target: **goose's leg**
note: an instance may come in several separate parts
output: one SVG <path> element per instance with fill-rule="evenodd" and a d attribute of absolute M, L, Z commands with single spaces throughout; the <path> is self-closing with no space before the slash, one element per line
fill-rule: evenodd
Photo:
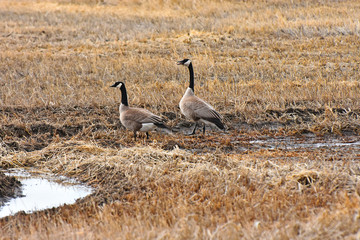
<path fill-rule="evenodd" d="M 136 131 L 134 131 L 134 141 L 136 141 L 136 137 L 137 137 Z"/>
<path fill-rule="evenodd" d="M 196 131 L 197 126 L 197 122 L 196 122 L 193 130 L 191 134 L 188 135 L 194 135 Z"/>
<path fill-rule="evenodd" d="M 203 135 L 205 135 L 205 130 L 206 126 L 204 122 L 203 131 Z"/>
<path fill-rule="evenodd" d="M 149 139 L 149 134 L 150 133 L 146 132 L 146 139 Z"/>

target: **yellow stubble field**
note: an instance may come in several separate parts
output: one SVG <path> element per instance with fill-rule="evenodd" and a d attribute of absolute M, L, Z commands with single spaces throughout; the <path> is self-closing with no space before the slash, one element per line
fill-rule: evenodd
<path fill-rule="evenodd" d="M 80 0 L 37 1 L 29 0 L 8 1 L 0 0 L 0 122 L 0 168 L 30 168 L 75 178 L 93 187 L 94 193 L 74 204 L 29 214 L 20 213 L 0 220 L 1 239 L 264 239 L 356 239 L 360 237 L 359 166 L 360 96 L 359 72 L 360 54 L 360 1 L 180 1 L 174 0 L 102 1 Z M 188 85 L 188 70 L 174 63 L 189 57 L 195 68 L 195 94 L 210 103 L 223 115 L 228 129 L 226 133 L 209 129 L 205 135 L 186 136 L 191 125 L 180 113 L 178 103 Z M 147 141 L 143 137 L 134 142 L 131 132 L 124 129 L 118 120 L 119 90 L 108 87 L 116 81 L 126 82 L 130 106 L 144 107 L 164 117 L 176 133 L 170 135 L 154 132 Z M 309 144 L 309 139 L 319 141 L 342 141 L 349 144 Z"/>

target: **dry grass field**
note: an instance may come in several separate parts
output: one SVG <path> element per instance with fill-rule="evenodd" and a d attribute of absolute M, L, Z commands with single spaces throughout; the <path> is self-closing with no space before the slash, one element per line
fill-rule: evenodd
<path fill-rule="evenodd" d="M 30 168 L 75 178 L 95 188 L 94 193 L 74 204 L 30 214 L 21 213 L 0 219 L 1 239 L 360 239 L 360 149 L 358 144 L 360 129 L 360 1 L 297 1 L 273 0 L 269 1 L 183 0 L 50 0 L 46 1 L 24 0 L 0 0 L 0 169 L 17 168 Z M 195 93 L 213 105 L 224 117 L 228 132 L 208 131 L 206 135 L 187 136 L 190 124 L 180 113 L 178 103 L 188 85 L 188 70 L 174 63 L 184 58 L 192 58 L 195 74 Z M 172 135 L 153 132 L 148 140 L 141 138 L 134 142 L 131 132 L 123 128 L 118 119 L 119 90 L 108 87 L 117 80 L 127 84 L 130 105 L 146 108 L 164 117 L 176 133 Z M 309 147 L 308 140 L 316 138 L 320 141 L 337 140 L 350 144 L 330 147 Z M 303 147 L 290 148 L 288 144 L 296 137 Z M 286 139 L 274 147 L 268 147 L 271 139 Z"/>

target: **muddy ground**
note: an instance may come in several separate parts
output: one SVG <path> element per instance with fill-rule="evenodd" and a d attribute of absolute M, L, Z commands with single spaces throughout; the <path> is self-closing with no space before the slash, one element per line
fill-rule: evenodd
<path fill-rule="evenodd" d="M 15 177 L 11 176 L 6 176 L 4 173 L 0 172 L 0 207 L 4 205 L 4 203 L 8 201 L 11 198 L 16 197 L 21 195 L 21 188 L 20 190 L 21 185 L 20 181 L 18 181 Z"/>
<path fill-rule="evenodd" d="M 70 139 L 85 140 L 91 140 L 102 146 L 116 148 L 134 145 L 132 134 L 123 127 L 119 120 L 117 107 L 88 107 L 54 108 L 50 107 L 34 108 L 7 107 L 0 109 L 1 116 L 0 137 L 7 149 L 17 151 L 32 151 L 42 149 L 54 141 L 62 141 Z M 227 128 L 226 133 L 207 128 L 207 137 L 203 138 L 200 128 L 198 134 L 191 138 L 186 137 L 194 125 L 182 117 L 179 113 L 167 112 L 160 113 L 167 121 L 168 125 L 172 127 L 174 134 L 180 134 L 185 137 L 164 138 L 154 137 L 149 139 L 155 139 L 160 142 L 164 150 L 170 150 L 176 145 L 180 148 L 188 149 L 194 151 L 201 149 L 205 151 L 217 149 L 220 145 L 224 151 L 244 151 L 241 147 L 234 147 L 233 142 L 242 142 L 246 148 L 246 142 L 253 140 L 258 136 L 288 135 L 299 136 L 306 134 L 343 136 L 356 135 L 360 132 L 360 124 L 345 125 L 333 132 L 325 127 L 312 125 L 314 118 L 325 114 L 325 109 L 298 109 L 290 108 L 283 111 L 273 110 L 267 110 L 259 120 L 253 121 L 246 119 L 240 114 L 235 115 L 225 114 L 224 118 Z M 358 119 L 360 115 L 360 110 L 332 109 L 333 112 L 346 118 Z M 221 136 L 229 136 L 230 140 L 225 138 Z M 157 132 L 150 135 L 158 135 Z"/>

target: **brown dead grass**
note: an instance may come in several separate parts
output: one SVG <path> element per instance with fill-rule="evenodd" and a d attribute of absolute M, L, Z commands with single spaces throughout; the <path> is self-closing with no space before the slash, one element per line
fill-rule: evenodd
<path fill-rule="evenodd" d="M 139 146 L 117 150 L 110 148 L 104 148 L 84 142 L 69 142 L 53 144 L 42 150 L 29 153 L 8 154 L 1 163 L 9 167 L 31 166 L 59 174 L 75 177 L 95 187 L 96 192 L 74 206 L 67 206 L 54 210 L 2 220 L 8 236 L 32 238 L 53 238 L 62 234 L 64 238 L 178 238 L 182 239 L 197 238 L 222 238 L 227 239 L 231 236 L 243 237 L 247 239 L 258 238 L 276 238 L 282 236 L 301 238 L 326 237 L 335 235 L 342 236 L 356 236 L 360 223 L 358 216 L 359 198 L 357 191 L 358 177 L 353 173 L 358 172 L 358 162 L 350 162 L 344 166 L 343 161 L 329 161 L 315 160 L 324 157 L 324 153 L 318 152 L 304 155 L 302 160 L 287 160 L 282 151 L 258 152 L 225 156 L 221 153 L 198 155 L 179 149 L 168 151 L 149 146 Z M 345 219 L 344 214 L 355 220 L 351 226 L 345 227 L 347 223 L 335 224 L 340 219 Z M 335 227 L 332 234 L 328 233 L 328 227 Z M 308 222 L 318 222 L 309 228 Z M 284 160 L 276 161 L 280 155 Z M 258 160 L 265 156 L 268 160 Z M 27 227 L 16 228 L 20 224 Z"/>
<path fill-rule="evenodd" d="M 359 154 L 357 148 L 349 150 L 328 149 L 288 150 L 254 149 L 250 141 L 259 138 L 311 132 L 318 134 L 334 133 L 339 135 L 359 133 L 360 98 L 359 69 L 360 3 L 356 1 L 230 1 L 208 1 L 148 0 L 140 1 L 92 0 L 4 1 L 0 5 L 0 168 L 28 167 L 76 178 L 94 187 L 95 193 L 73 205 L 26 215 L 20 214 L 0 220 L 2 239 L 237 239 L 358 239 L 360 226 L 359 209 Z M 188 71 L 175 65 L 175 61 L 185 58 L 192 58 L 195 70 L 195 93 L 208 101 L 225 117 L 230 133 L 212 132 L 204 138 L 183 136 L 183 130 L 189 126 L 179 112 L 178 103 L 188 84 Z M 119 79 L 127 83 L 130 105 L 144 107 L 168 118 L 169 125 L 181 131 L 173 136 L 153 133 L 150 141 L 133 142 L 131 134 L 121 127 L 118 118 L 119 93 L 108 87 Z"/>

